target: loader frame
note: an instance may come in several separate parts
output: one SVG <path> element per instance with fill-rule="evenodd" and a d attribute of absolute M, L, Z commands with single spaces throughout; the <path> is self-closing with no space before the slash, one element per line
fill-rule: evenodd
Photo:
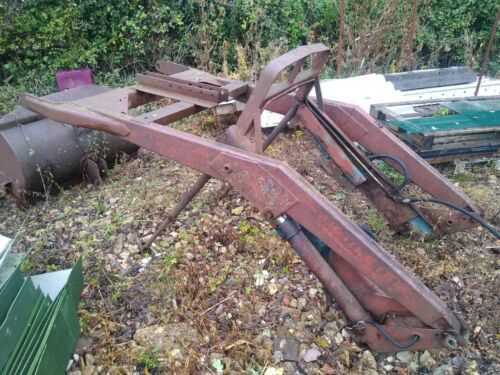
<path fill-rule="evenodd" d="M 466 342 L 466 330 L 461 321 L 421 282 L 410 274 L 365 231 L 350 220 L 298 173 L 284 163 L 263 155 L 264 151 L 293 118 L 299 120 L 302 127 L 313 135 L 329 164 L 353 185 L 361 190 L 388 219 L 390 224 L 402 230 L 414 229 L 427 233 L 437 230 L 443 231 L 471 226 L 470 221 L 454 213 L 426 210 L 402 199 L 400 188 L 389 181 L 372 161 L 377 158 L 385 158 L 397 168 L 403 168 L 408 177 L 424 191 L 473 212 L 478 212 L 467 197 L 389 132 L 354 107 L 322 100 L 318 78 L 328 58 L 329 49 L 321 44 L 298 47 L 265 66 L 256 85 L 221 78 L 171 62 L 158 62 L 157 72 L 138 75 L 138 86 L 118 90 L 114 93 L 67 103 L 55 103 L 28 95 L 21 97 L 21 104 L 35 112 L 64 124 L 104 131 L 203 173 L 193 190 L 182 199 L 181 210 L 211 177 L 224 181 L 260 210 L 264 216 L 292 246 L 348 317 L 353 334 L 373 350 L 383 352 L 443 347 L 453 348 Z M 227 129 L 223 142 L 205 139 L 164 125 L 218 104 L 230 98 L 247 104 L 235 124 Z M 174 99 L 178 102 L 149 113 L 134 117 L 127 114 L 130 108 L 163 98 Z M 283 119 L 267 137 L 262 131 L 260 120 L 264 109 L 283 114 Z M 308 98 L 313 88 L 316 92 L 316 101 Z"/>

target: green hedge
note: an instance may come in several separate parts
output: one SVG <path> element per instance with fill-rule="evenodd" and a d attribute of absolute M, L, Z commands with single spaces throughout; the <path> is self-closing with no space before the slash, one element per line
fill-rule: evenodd
<path fill-rule="evenodd" d="M 155 60 L 164 57 L 219 72 L 226 66 L 230 71 L 238 68 L 238 47 L 249 65 L 261 63 L 279 52 L 309 41 L 321 41 L 335 48 L 338 35 L 338 10 L 336 0 L 142 0 L 83 0 L 79 1 L 59 0 L 11 0 L 0 5 L 0 80 L 11 85 L 32 85 L 34 81 L 43 87 L 52 82 L 54 71 L 87 65 L 97 72 L 133 72 L 151 67 Z M 477 66 L 494 19 L 497 0 L 420 0 L 418 28 L 415 48 L 420 66 L 443 66 L 467 63 Z M 375 0 L 346 0 L 346 22 L 349 28 L 346 43 L 348 50 L 354 50 L 355 39 L 364 32 L 370 37 L 368 28 L 377 27 L 377 19 L 386 12 L 389 4 L 394 4 L 394 11 L 382 36 L 383 55 L 365 56 L 377 66 L 383 64 L 381 69 L 390 70 L 397 62 L 400 46 L 398 41 L 405 32 L 408 10 L 405 1 Z M 500 69 L 497 49 L 489 66 L 493 72 Z"/>

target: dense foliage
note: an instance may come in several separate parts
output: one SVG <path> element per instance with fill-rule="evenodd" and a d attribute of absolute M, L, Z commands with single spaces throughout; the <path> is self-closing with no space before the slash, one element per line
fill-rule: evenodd
<path fill-rule="evenodd" d="M 163 57 L 217 71 L 231 72 L 246 69 L 251 73 L 257 70 L 259 65 L 282 51 L 306 42 L 321 41 L 335 48 L 338 40 L 338 0 L 69 0 L 11 0 L 0 3 L 0 79 L 6 84 L 46 87 L 52 81 L 55 70 L 88 66 L 97 72 L 131 72 L 150 67 L 158 58 Z M 468 64 L 477 69 L 495 16 L 496 0 L 419 0 L 415 35 L 409 39 L 408 35 L 412 16 L 411 1 L 395 0 L 345 0 L 345 49 L 344 74 L 367 71 L 403 69 L 401 49 L 404 40 L 411 40 L 416 67 Z M 490 71 L 494 72 L 500 69 L 498 47 L 490 65 Z M 332 66 L 336 63 L 332 54 Z"/>

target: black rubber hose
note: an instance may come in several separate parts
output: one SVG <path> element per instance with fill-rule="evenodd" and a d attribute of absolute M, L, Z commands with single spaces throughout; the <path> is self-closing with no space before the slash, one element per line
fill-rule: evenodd
<path fill-rule="evenodd" d="M 405 198 L 401 201 L 404 203 L 426 203 L 424 202 L 439 204 L 455 210 L 470 218 L 476 222 L 492 234 L 496 239 L 500 240 L 500 232 L 485 220 L 478 215 L 465 209 L 455 205 L 449 202 L 433 198 L 426 199 L 420 198 Z"/>
<path fill-rule="evenodd" d="M 406 166 L 403 161 L 398 158 L 391 155 L 385 154 L 375 154 L 377 155 L 372 155 L 367 158 L 371 161 L 376 160 L 388 160 L 392 161 L 400 167 L 401 171 L 396 168 L 401 175 L 402 175 L 404 179 L 402 183 L 399 185 L 390 184 L 395 188 L 397 192 L 400 192 L 410 181 L 410 175 L 408 170 Z"/>
<path fill-rule="evenodd" d="M 463 208 L 446 201 L 433 198 L 426 199 L 422 198 L 403 198 L 402 203 L 425 203 L 425 202 L 443 205 L 451 209 L 455 210 L 472 219 L 492 234 L 496 239 L 500 239 L 500 232 L 485 220 L 478 215 Z M 371 160 L 391 160 L 400 166 L 401 170 L 400 172 L 404 178 L 403 184 L 395 187 L 398 193 L 410 182 L 410 176 L 407 168 L 403 161 L 396 157 L 384 154 L 373 155 L 368 158 Z"/>
<path fill-rule="evenodd" d="M 420 337 L 421 336 L 415 335 L 413 335 L 411 339 L 406 343 L 402 343 L 398 342 L 389 335 L 385 330 L 383 326 L 375 322 L 371 321 L 365 321 L 365 323 L 369 324 L 375 327 L 380 334 L 389 342 L 396 347 L 403 350 L 408 349 L 414 345 L 419 341 Z"/>

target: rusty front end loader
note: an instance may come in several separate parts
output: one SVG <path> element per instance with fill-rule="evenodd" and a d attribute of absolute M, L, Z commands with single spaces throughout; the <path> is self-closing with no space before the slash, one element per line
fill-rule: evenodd
<path fill-rule="evenodd" d="M 390 225 L 400 231 L 416 230 L 425 234 L 469 228 L 476 222 L 484 223 L 478 210 L 466 196 L 393 135 L 355 107 L 321 100 L 319 76 L 330 52 L 322 43 L 297 48 L 274 60 L 264 68 L 256 85 L 224 79 L 174 63 L 163 61 L 158 63 L 157 71 L 138 75 L 136 87 L 108 92 L 91 98 L 64 103 L 56 103 L 28 95 L 21 97 L 21 104 L 31 110 L 60 123 L 106 132 L 203 173 L 191 190 L 186 192 L 171 216 L 177 215 L 212 177 L 226 182 L 261 211 L 266 219 L 295 250 L 346 314 L 355 337 L 375 351 L 388 352 L 445 347 L 454 348 L 466 342 L 466 330 L 462 323 L 431 290 L 410 274 L 363 229 L 351 221 L 299 174 L 287 165 L 263 155 L 265 150 L 292 119 L 297 119 L 301 126 L 313 136 L 325 160 L 351 184 L 360 190 L 387 219 Z M 234 99 L 246 104 L 236 124 L 227 129 L 223 141 L 212 141 L 164 126 L 204 109 L 211 108 L 228 99 Z M 421 200 L 404 196 L 401 189 L 408 183 L 418 185 L 435 203 L 445 202 L 445 208 L 429 210 L 418 206 Z M 177 102 L 133 118 L 127 114 L 131 107 L 163 98 L 170 98 Z M 261 130 L 261 114 L 264 109 L 283 114 L 281 121 L 267 137 Z M 385 160 L 405 177 L 402 185 L 394 185 L 377 166 L 375 160 Z M 316 89 L 316 100 L 311 100 L 308 93 Z M 489 227 L 491 233 L 498 235 L 495 228 Z"/>

